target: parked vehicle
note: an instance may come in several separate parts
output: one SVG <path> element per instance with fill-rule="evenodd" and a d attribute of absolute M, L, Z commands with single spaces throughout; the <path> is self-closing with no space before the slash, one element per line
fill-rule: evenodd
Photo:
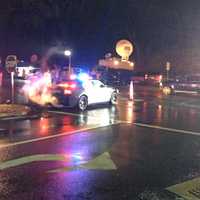
<path fill-rule="evenodd" d="M 169 80 L 162 83 L 162 90 L 164 94 L 182 93 L 199 93 L 200 91 L 200 74 L 195 74 L 197 75 L 192 75 L 178 76 L 173 79 L 174 80 Z"/>
<path fill-rule="evenodd" d="M 76 80 L 72 80 L 74 81 L 68 81 L 62 82 L 56 85 L 52 91 L 52 95 L 57 98 L 58 102 L 58 104 L 62 104 L 62 105 L 71 107 L 75 107 L 77 106 L 79 110 L 83 111 L 87 109 L 88 105 L 94 104 L 105 103 L 115 104 L 117 100 L 117 91 L 114 89 L 103 84 L 101 81 L 97 80 L 88 80 L 83 82 Z"/>
<path fill-rule="evenodd" d="M 105 85 L 100 81 L 91 79 L 88 74 L 84 73 L 74 76 L 65 76 L 64 80 L 64 77 L 60 76 L 60 81 L 58 80 L 52 82 L 52 76 L 50 73 L 46 73 L 38 77 L 34 77 L 28 84 L 24 86 L 24 91 L 30 103 L 38 104 L 39 105 L 44 106 L 48 105 L 49 106 L 59 107 L 63 106 L 68 107 L 76 107 L 80 110 L 83 111 L 87 109 L 88 105 L 95 104 L 106 103 L 115 104 L 117 100 L 117 95 L 118 91 L 111 87 Z"/>

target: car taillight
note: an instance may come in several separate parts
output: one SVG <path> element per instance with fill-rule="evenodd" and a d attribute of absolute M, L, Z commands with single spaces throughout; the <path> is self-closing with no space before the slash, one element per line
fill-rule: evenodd
<path fill-rule="evenodd" d="M 72 91 L 67 89 L 65 89 L 64 92 L 65 96 L 66 95 L 72 94 Z"/>
<path fill-rule="evenodd" d="M 71 90 L 76 89 L 77 85 L 77 84 L 73 82 L 68 82 L 70 83 L 64 83 L 58 84 L 58 86 L 63 88 L 66 89 L 73 89 Z"/>
<path fill-rule="evenodd" d="M 60 83 L 59 85 L 58 83 L 58 87 L 67 88 L 69 87 L 69 84 L 67 83 Z"/>
<path fill-rule="evenodd" d="M 70 83 L 69 88 L 74 89 L 76 88 L 76 84 L 74 83 L 72 84 L 71 85 Z"/>
<path fill-rule="evenodd" d="M 68 95 L 72 94 L 73 90 L 75 90 L 77 88 L 77 84 L 74 82 L 69 82 L 65 83 L 62 83 L 58 84 L 58 87 L 60 87 L 64 89 L 64 95 Z"/>

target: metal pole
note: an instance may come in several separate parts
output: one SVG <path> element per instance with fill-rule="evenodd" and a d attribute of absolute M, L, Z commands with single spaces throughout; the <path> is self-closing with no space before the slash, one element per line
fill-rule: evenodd
<path fill-rule="evenodd" d="M 11 101 L 13 105 L 14 103 L 14 72 L 11 72 Z"/>
<path fill-rule="evenodd" d="M 169 70 L 167 70 L 167 82 L 169 79 Z"/>
<path fill-rule="evenodd" d="M 71 75 L 71 54 L 69 57 L 69 72 Z"/>
<path fill-rule="evenodd" d="M 167 79 L 168 82 L 169 79 L 169 72 L 171 67 L 171 63 L 169 62 L 166 63 Z"/>

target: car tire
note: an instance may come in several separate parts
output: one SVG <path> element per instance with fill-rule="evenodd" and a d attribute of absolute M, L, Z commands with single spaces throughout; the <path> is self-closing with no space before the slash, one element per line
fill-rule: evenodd
<path fill-rule="evenodd" d="M 88 100 L 87 96 L 83 95 L 81 96 L 80 96 L 78 101 L 78 105 L 77 105 L 79 110 L 81 111 L 85 111 L 87 109 L 88 105 Z"/>
<path fill-rule="evenodd" d="M 42 110 L 42 106 L 41 106 L 38 104 L 37 104 L 34 102 L 30 100 L 29 99 L 27 105 L 30 107 L 33 112 L 40 112 Z"/>
<path fill-rule="evenodd" d="M 112 105 L 116 105 L 117 101 L 117 93 L 115 92 L 113 92 L 111 96 L 110 103 Z"/>

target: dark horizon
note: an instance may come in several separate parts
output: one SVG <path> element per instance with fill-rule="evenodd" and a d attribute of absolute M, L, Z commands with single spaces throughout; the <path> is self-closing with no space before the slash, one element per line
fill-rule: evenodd
<path fill-rule="evenodd" d="M 189 1 L 167 1 L 153 0 L 150 2 L 146 0 L 125 0 L 121 1 L 111 0 L 99 0 L 95 1 L 75 0 L 76 1 L 64 0 L 61 2 L 48 0 L 44 1 L 23 0 L 19 1 L 8 0 L 2 3 L 0 9 L 0 22 L 1 30 L 0 37 L 1 41 L 0 52 L 0 56 L 4 57 L 9 54 L 17 54 L 19 57 L 28 60 L 31 54 L 36 53 L 43 55 L 46 50 L 54 46 L 70 47 L 73 51 L 73 55 L 72 59 L 74 64 L 90 66 L 97 64 L 98 60 L 103 57 L 106 53 L 110 52 L 115 56 L 115 45 L 117 41 L 124 38 L 133 42 L 136 48 L 132 57 L 136 62 L 136 68 L 151 71 L 163 71 L 166 62 L 169 61 L 178 71 L 187 70 L 198 70 L 200 66 L 200 49 L 199 42 L 200 29 L 199 25 L 200 15 L 199 10 L 200 2 L 195 0 Z"/>

